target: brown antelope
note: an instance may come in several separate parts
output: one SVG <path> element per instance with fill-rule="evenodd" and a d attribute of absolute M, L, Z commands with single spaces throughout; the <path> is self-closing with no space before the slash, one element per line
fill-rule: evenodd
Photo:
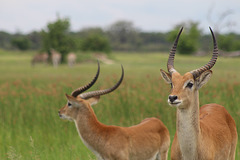
<path fill-rule="evenodd" d="M 69 67 L 70 67 L 74 66 L 76 62 L 76 57 L 77 59 L 76 54 L 72 53 L 70 53 L 67 55 L 67 59 Z"/>
<path fill-rule="evenodd" d="M 99 101 L 101 95 L 107 94 L 113 91 L 118 88 L 122 81 L 124 76 L 124 71 L 122 66 L 122 75 L 119 81 L 112 87 L 108 89 L 83 93 L 81 93 L 85 91 L 91 87 L 96 81 L 98 77 L 100 68 L 98 63 L 98 70 L 96 75 L 92 81 L 88 84 L 73 91 L 71 95 L 66 95 L 68 101 L 66 105 L 59 110 L 59 116 L 64 119 L 74 120 L 78 132 L 80 137 L 85 145 L 97 156 L 98 160 L 152 160 L 156 159 L 160 160 L 167 160 L 168 149 L 170 144 L 170 138 L 168 129 L 165 126 L 159 119 L 155 118 L 149 118 L 144 120 L 139 124 L 134 126 L 128 127 L 110 126 L 103 124 L 97 120 L 97 118 L 91 106 Z"/>
<path fill-rule="evenodd" d="M 43 63 L 47 64 L 48 60 L 49 57 L 47 53 L 40 53 L 42 54 L 38 54 L 34 55 L 34 56 L 31 62 L 32 64 L 33 67 L 36 63 Z"/>
<path fill-rule="evenodd" d="M 59 65 L 61 61 L 61 56 L 62 58 L 61 54 L 53 49 L 51 49 L 51 56 L 52 62 L 54 67 L 58 67 L 58 65 Z"/>
<path fill-rule="evenodd" d="M 199 109 L 199 95 L 198 91 L 203 85 L 207 83 L 211 76 L 212 72 L 210 69 L 214 66 L 218 56 L 218 49 L 216 40 L 213 31 L 210 29 L 212 35 L 214 47 L 211 60 L 205 65 L 198 69 L 186 73 L 182 76 L 174 69 L 174 58 L 177 46 L 178 40 L 183 28 L 181 28 L 170 53 L 167 65 L 168 73 L 161 69 L 161 74 L 163 78 L 172 88 L 171 93 L 168 98 L 169 105 L 177 108 L 176 132 L 171 149 L 171 159 L 174 160 L 234 160 L 237 141 L 237 133 L 235 121 L 223 106 L 216 104 L 206 104 Z"/>

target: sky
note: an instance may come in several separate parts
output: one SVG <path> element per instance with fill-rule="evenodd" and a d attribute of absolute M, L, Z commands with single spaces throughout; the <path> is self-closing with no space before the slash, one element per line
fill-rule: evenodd
<path fill-rule="evenodd" d="M 240 0 L 158 0 L 1 0 L 0 5 L 0 30 L 11 33 L 21 32 L 22 33 L 29 33 L 33 31 L 39 31 L 42 29 L 46 29 L 47 23 L 55 21 L 58 15 L 62 18 L 69 18 L 71 25 L 71 31 L 79 31 L 84 28 L 89 27 L 102 27 L 103 29 L 120 20 L 132 21 L 133 25 L 143 31 L 152 32 L 167 32 L 174 28 L 179 23 L 190 21 L 199 22 L 199 26 L 204 32 L 208 33 L 209 31 L 208 27 L 211 26 L 213 29 L 223 33 L 230 32 L 240 33 Z M 229 13 L 227 17 L 220 21 L 220 16 L 225 13 Z"/>

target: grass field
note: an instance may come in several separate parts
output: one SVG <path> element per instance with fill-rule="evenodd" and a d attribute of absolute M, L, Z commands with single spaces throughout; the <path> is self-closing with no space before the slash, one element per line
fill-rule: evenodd
<path fill-rule="evenodd" d="M 0 159 L 25 160 L 84 160 L 95 159 L 95 156 L 84 146 L 79 137 L 73 122 L 65 121 L 60 119 L 57 113 L 60 108 L 66 104 L 65 93 L 70 94 L 72 90 L 89 82 L 96 73 L 97 63 L 83 63 L 71 68 L 66 65 L 62 65 L 56 69 L 51 66 L 39 65 L 31 68 L 30 61 L 32 53 L 11 53 L 0 51 L 0 155 Z M 159 68 L 166 70 L 167 54 L 154 53 L 148 54 L 130 54 L 116 53 L 112 55 L 116 63 L 112 65 L 101 64 L 101 72 L 98 81 L 90 90 L 95 90 L 109 87 L 117 82 L 121 74 L 120 64 L 123 64 L 125 71 L 125 77 L 123 83 L 115 92 L 101 97 L 100 102 L 93 107 L 98 119 L 103 123 L 110 125 L 128 126 L 136 124 L 148 117 L 156 117 L 161 119 L 169 129 L 172 142 L 176 127 L 176 122 L 175 109 L 168 106 L 167 99 L 170 89 L 160 76 Z M 209 83 L 200 90 L 200 104 L 213 103 L 217 103 L 225 106 L 236 122 L 239 134 L 240 131 L 240 58 L 226 58 L 220 57 L 213 69 L 213 75 Z M 181 73 L 195 69 L 203 65 L 208 61 L 210 57 L 192 57 L 176 55 L 175 67 Z M 240 159 L 240 145 L 238 140 L 236 159 Z"/>

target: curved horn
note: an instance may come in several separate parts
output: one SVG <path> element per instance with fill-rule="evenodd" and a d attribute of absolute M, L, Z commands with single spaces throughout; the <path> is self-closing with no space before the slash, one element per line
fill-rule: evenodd
<path fill-rule="evenodd" d="M 96 74 L 92 81 L 86 85 L 79 88 L 73 91 L 71 94 L 73 97 L 76 97 L 80 94 L 88 89 L 92 86 L 93 86 L 93 85 L 96 81 L 98 78 L 100 71 L 100 66 L 99 61 L 97 61 L 98 63 L 98 69 Z"/>
<path fill-rule="evenodd" d="M 81 94 L 80 97 L 84 99 L 87 99 L 93 97 L 102 95 L 107 94 L 113 91 L 118 88 L 122 81 L 124 77 L 124 71 L 123 66 L 121 66 L 122 68 L 122 74 L 120 79 L 113 87 L 106 89 L 97 91 L 93 91 Z"/>
<path fill-rule="evenodd" d="M 210 30 L 212 35 L 214 47 L 212 57 L 210 61 L 206 64 L 198 69 L 191 71 L 190 74 L 191 72 L 194 78 L 195 79 L 201 75 L 201 73 L 202 73 L 207 70 L 210 70 L 214 65 L 215 64 L 218 57 L 218 49 L 217 44 L 214 33 L 213 32 L 210 26 L 209 28 Z"/>
<path fill-rule="evenodd" d="M 178 41 L 183 29 L 183 27 L 181 27 L 181 28 L 176 39 L 172 48 L 170 52 L 167 64 L 168 72 L 171 74 L 175 71 L 174 66 L 174 58 L 178 42 Z"/>

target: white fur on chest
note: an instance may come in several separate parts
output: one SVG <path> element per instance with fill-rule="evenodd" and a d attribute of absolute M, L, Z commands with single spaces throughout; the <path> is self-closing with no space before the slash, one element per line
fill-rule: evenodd
<path fill-rule="evenodd" d="M 193 160 L 196 158 L 197 154 L 197 134 L 196 126 L 194 124 L 193 117 L 189 116 L 192 114 L 179 113 L 178 116 L 178 139 L 181 151 L 185 160 L 191 159 Z"/>

